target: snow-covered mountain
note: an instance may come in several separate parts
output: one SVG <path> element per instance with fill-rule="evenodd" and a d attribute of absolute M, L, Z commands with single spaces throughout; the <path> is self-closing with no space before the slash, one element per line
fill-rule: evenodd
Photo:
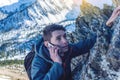
<path fill-rule="evenodd" d="M 69 26 L 73 28 L 72 30 L 75 30 L 75 20 L 78 16 L 80 12 L 79 6 L 74 4 L 72 1 L 73 0 L 63 0 L 65 1 L 59 0 L 20 0 L 8 5 L 4 5 L 0 7 L 0 53 L 1 57 L 7 56 L 12 57 L 19 54 L 24 55 L 31 49 L 31 45 L 37 42 L 37 40 L 39 40 L 42 28 L 48 24 L 51 23 L 57 23 L 61 24 L 65 26 L 68 26 L 66 27 L 71 33 L 71 31 L 69 28 Z"/>

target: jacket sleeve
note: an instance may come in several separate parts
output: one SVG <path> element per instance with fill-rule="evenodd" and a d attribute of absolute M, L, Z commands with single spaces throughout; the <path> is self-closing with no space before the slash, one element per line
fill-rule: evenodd
<path fill-rule="evenodd" d="M 93 36 L 88 39 L 84 40 L 81 40 L 77 43 L 71 45 L 72 49 L 71 58 L 78 56 L 82 54 L 84 54 L 88 52 L 89 52 L 89 51 L 94 45 L 96 41 L 96 37 L 97 37 L 95 33 Z"/>
<path fill-rule="evenodd" d="M 104 33 L 106 40 L 107 41 L 110 43 L 112 37 L 113 31 L 111 28 L 113 26 L 108 26 L 105 24 L 103 24 L 104 28 L 105 32 L 104 30 L 105 34 Z"/>
<path fill-rule="evenodd" d="M 59 79 L 63 73 L 63 69 L 62 65 L 56 62 L 54 63 L 53 64 L 50 69 L 49 69 L 45 60 L 38 56 L 35 56 L 33 60 L 31 70 L 31 74 L 32 80 L 59 80 Z"/>
<path fill-rule="evenodd" d="M 97 36 L 95 35 L 97 34 L 93 34 L 93 35 L 90 39 L 82 40 L 77 43 L 72 45 L 72 49 L 73 49 L 71 54 L 71 58 L 78 56 L 82 54 L 84 54 L 88 52 L 89 52 L 89 51 L 94 45 L 96 41 Z M 108 27 L 105 23 L 101 26 L 103 26 L 103 29 L 104 35 L 106 39 L 107 42 L 108 40 L 109 44 L 112 36 L 113 30 L 112 32 L 111 27 Z M 105 31 L 104 32 L 104 30 L 105 30 Z"/>

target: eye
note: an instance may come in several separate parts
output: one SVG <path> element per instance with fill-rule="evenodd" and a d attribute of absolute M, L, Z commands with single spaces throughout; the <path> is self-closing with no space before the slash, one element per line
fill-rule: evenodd
<path fill-rule="evenodd" d="M 58 35 L 57 40 L 59 40 L 60 42 L 61 39 L 60 35 L 59 37 Z"/>

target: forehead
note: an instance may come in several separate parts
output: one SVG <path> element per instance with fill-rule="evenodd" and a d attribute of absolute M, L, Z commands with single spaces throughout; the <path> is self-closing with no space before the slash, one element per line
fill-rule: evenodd
<path fill-rule="evenodd" d="M 65 31 L 61 30 L 56 30 L 52 32 L 52 37 L 62 36 L 65 35 Z"/>

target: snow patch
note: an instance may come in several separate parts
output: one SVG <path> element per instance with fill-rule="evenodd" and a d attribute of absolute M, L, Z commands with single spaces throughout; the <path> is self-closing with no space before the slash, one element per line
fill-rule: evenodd
<path fill-rule="evenodd" d="M 3 0 L 5 1 L 1 0 L 0 1 L 0 7 L 6 6 L 7 5 L 11 5 L 18 2 L 18 0 Z"/>
<path fill-rule="evenodd" d="M 0 11 L 4 12 L 5 13 L 9 13 L 18 11 L 22 10 L 30 5 L 36 1 L 37 0 L 6 0 L 4 1 L 0 1 Z M 2 5 L 3 4 L 5 5 Z"/>

